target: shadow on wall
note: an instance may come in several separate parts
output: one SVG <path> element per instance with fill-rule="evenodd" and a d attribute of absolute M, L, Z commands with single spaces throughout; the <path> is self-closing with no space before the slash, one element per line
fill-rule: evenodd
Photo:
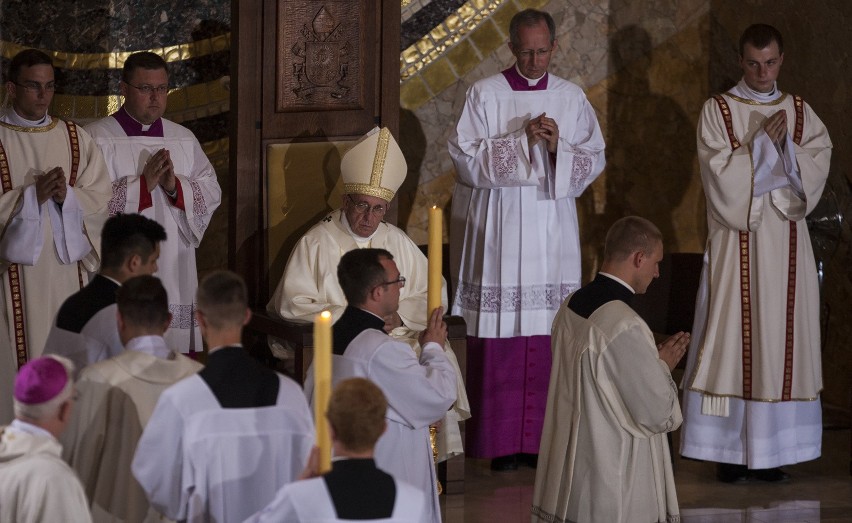
<path fill-rule="evenodd" d="M 650 75 L 653 55 L 650 35 L 643 28 L 631 25 L 618 30 L 610 39 L 610 60 L 613 73 L 608 92 L 607 129 L 606 204 L 602 218 L 586 225 L 592 238 L 603 239 L 610 225 L 619 218 L 628 215 L 637 215 L 647 218 L 657 225 L 668 242 L 674 242 L 676 226 L 673 213 L 683 200 L 691 180 L 695 153 L 695 131 L 690 121 L 673 98 L 652 92 L 650 85 Z M 603 241 L 594 244 L 598 250 L 597 259 L 602 259 Z M 585 266 L 591 266 L 588 254 L 583 261 Z"/>
<path fill-rule="evenodd" d="M 340 180 L 340 166 L 341 152 L 336 143 L 328 141 L 299 143 L 300 138 L 309 138 L 306 134 L 295 139 L 294 143 L 271 145 L 267 151 L 268 179 L 269 228 L 268 232 L 270 259 L 269 271 L 266 278 L 270 294 L 277 286 L 293 248 L 304 234 L 331 211 L 341 206 L 342 188 Z"/>
<path fill-rule="evenodd" d="M 418 118 L 412 111 L 405 109 L 400 109 L 400 121 L 399 144 L 407 163 L 407 176 L 397 192 L 396 200 L 398 211 L 397 226 L 405 232 L 409 223 L 420 183 L 421 175 L 420 169 L 425 156 L 427 143 L 425 134 Z"/>

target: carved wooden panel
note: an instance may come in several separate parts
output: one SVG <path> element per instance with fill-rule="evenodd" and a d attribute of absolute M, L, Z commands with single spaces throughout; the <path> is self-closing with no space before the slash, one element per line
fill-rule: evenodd
<path fill-rule="evenodd" d="M 264 306 L 269 298 L 270 266 L 279 267 L 269 260 L 286 259 L 288 252 L 270 252 L 270 228 L 282 224 L 270 220 L 269 176 L 277 176 L 267 171 L 266 155 L 271 144 L 325 144 L 355 140 L 376 125 L 387 126 L 398 137 L 399 121 L 399 90 L 400 0 L 239 0 L 232 2 L 231 153 L 229 188 L 229 266 L 245 277 L 249 286 L 251 305 Z M 327 167 L 301 169 L 299 183 L 321 183 Z M 295 235 L 299 227 L 307 227 L 319 217 L 292 216 L 284 228 Z M 291 153 L 304 152 L 299 147 L 292 147 Z M 323 204 L 325 199 L 320 196 L 315 204 Z M 394 219 L 390 211 L 385 219 Z M 272 249 L 280 251 L 277 243 Z"/>
<path fill-rule="evenodd" d="M 276 61 L 277 77 L 276 109 L 280 112 L 304 110 L 308 107 L 325 106 L 326 110 L 343 109 L 358 109 L 363 108 L 361 76 L 361 39 L 363 2 L 350 0 L 328 0 L 321 2 L 299 2 L 279 0 L 278 5 Z"/>

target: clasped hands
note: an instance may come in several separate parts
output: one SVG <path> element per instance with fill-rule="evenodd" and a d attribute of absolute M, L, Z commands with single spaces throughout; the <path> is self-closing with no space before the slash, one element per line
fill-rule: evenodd
<path fill-rule="evenodd" d="M 51 198 L 58 204 L 63 204 L 67 193 L 67 182 L 62 167 L 55 167 L 46 173 L 41 175 L 36 175 L 35 180 L 36 194 L 39 206 Z"/>
<path fill-rule="evenodd" d="M 545 112 L 539 116 L 529 120 L 525 126 L 525 131 L 528 141 L 529 147 L 531 148 L 540 141 L 545 140 L 547 151 L 552 154 L 556 154 L 559 137 L 559 129 L 555 120 L 546 116 Z"/>
<path fill-rule="evenodd" d="M 168 193 L 174 193 L 176 185 L 176 178 L 174 172 L 174 167 L 168 150 L 164 148 L 158 151 L 149 158 L 144 167 L 142 173 L 149 193 L 154 191 L 158 184 Z"/>
<path fill-rule="evenodd" d="M 763 127 L 765 132 L 772 142 L 779 145 L 783 145 L 787 132 L 787 115 L 785 110 L 780 110 L 765 120 Z"/>
<path fill-rule="evenodd" d="M 689 344 L 690 338 L 690 333 L 679 332 L 666 339 L 657 346 L 660 359 L 664 361 L 668 366 L 670 371 L 673 370 L 685 354 Z"/>

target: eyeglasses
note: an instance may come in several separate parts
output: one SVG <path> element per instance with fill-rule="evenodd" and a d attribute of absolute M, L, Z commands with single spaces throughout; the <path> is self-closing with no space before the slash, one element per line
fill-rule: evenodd
<path fill-rule="evenodd" d="M 55 82 L 49 82 L 45 84 L 40 84 L 36 82 L 32 81 L 20 83 L 15 82 L 15 86 L 16 85 L 23 88 L 26 92 L 31 93 L 51 92 L 55 91 L 56 87 Z"/>
<path fill-rule="evenodd" d="M 398 276 L 400 277 L 396 280 L 381 283 L 376 287 L 389 285 L 398 284 L 400 288 L 404 287 L 405 286 L 406 278 L 402 276 Z"/>
<path fill-rule="evenodd" d="M 380 205 L 376 205 L 371 207 L 369 203 L 363 201 L 357 202 L 353 199 L 351 195 L 347 195 L 349 199 L 354 206 L 356 210 L 359 214 L 366 214 L 370 212 L 377 217 L 382 217 L 386 212 L 386 206 Z"/>
<path fill-rule="evenodd" d="M 138 90 L 145 95 L 149 96 L 154 93 L 161 95 L 166 94 L 169 89 L 168 85 L 153 86 L 145 84 L 146 85 L 138 86 L 134 85 L 127 82 L 123 82 L 126 84 Z"/>
<path fill-rule="evenodd" d="M 552 46 L 550 49 L 529 50 L 516 52 L 519 59 L 528 60 L 534 57 L 540 58 L 545 56 L 552 52 L 553 48 Z"/>

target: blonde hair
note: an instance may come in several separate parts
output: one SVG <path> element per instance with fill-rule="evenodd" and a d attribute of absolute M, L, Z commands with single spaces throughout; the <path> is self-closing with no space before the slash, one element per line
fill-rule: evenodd
<path fill-rule="evenodd" d="M 617 262 L 625 260 L 634 252 L 641 252 L 647 255 L 653 252 L 658 243 L 662 243 L 662 235 L 658 228 L 649 220 L 636 216 L 628 216 L 618 220 L 612 225 L 607 233 L 605 242 L 604 261 L 612 261 Z"/>
<path fill-rule="evenodd" d="M 354 452 L 362 452 L 372 450 L 385 428 L 385 419 L 388 403 L 380 388 L 369 380 L 362 378 L 352 378 L 340 382 L 335 388 L 331 396 L 327 410 L 326 415 L 338 441 L 347 449 Z"/>

